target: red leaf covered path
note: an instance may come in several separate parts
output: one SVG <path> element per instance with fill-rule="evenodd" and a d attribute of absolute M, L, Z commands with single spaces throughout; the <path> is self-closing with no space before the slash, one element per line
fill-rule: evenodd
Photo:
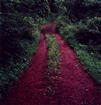
<path fill-rule="evenodd" d="M 47 87 L 47 81 L 45 78 L 48 59 L 48 53 L 46 45 L 46 42 L 44 34 L 41 34 L 40 37 L 41 39 L 38 48 L 37 54 L 34 56 L 30 65 L 26 71 L 21 77 L 17 83 L 13 88 L 11 92 L 8 96 L 6 100 L 0 105 L 101 105 L 101 96 L 97 88 L 99 88 L 97 86 L 93 84 L 93 82 L 90 78 L 87 73 L 84 72 L 82 67 L 79 65 L 79 61 L 76 59 L 76 55 L 74 51 L 73 50 L 69 48 L 69 46 L 64 43 L 64 42 L 58 34 L 55 34 L 58 43 L 60 48 L 61 54 L 61 62 L 62 60 L 61 69 L 61 73 L 56 79 L 54 86 L 55 94 L 51 95 L 44 95 L 45 92 Z"/>

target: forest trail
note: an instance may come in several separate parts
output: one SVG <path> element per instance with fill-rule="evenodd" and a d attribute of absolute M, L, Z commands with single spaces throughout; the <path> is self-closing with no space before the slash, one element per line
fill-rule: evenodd
<path fill-rule="evenodd" d="M 55 94 L 51 95 L 45 95 L 44 92 L 46 91 L 47 85 L 47 81 L 45 78 L 47 65 L 48 63 L 48 50 L 46 44 L 45 35 L 41 33 L 40 36 L 41 39 L 39 44 L 37 53 L 33 58 L 31 63 L 28 68 L 21 77 L 12 90 L 5 101 L 5 102 L 2 103 L 2 105 L 101 105 L 101 94 L 99 91 L 99 87 L 94 84 L 93 81 L 83 69 L 83 68 L 80 64 L 78 58 L 77 60 L 76 55 L 74 51 L 61 39 L 60 35 L 59 35 L 55 33 L 54 34 L 56 37 L 59 47 L 61 54 L 61 73 L 57 78 L 54 85 Z"/>

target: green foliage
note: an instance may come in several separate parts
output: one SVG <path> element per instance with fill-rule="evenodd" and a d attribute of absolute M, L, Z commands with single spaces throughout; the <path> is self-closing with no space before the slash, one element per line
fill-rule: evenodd
<path fill-rule="evenodd" d="M 21 1 L 19 0 L 10 0 L 13 2 L 19 3 Z"/>
<path fill-rule="evenodd" d="M 69 16 L 70 19 L 75 19 L 75 21 L 79 21 L 81 19 L 85 19 L 83 18 L 89 17 L 100 16 L 101 8 L 101 2 L 93 0 L 64 0 L 63 2 L 63 6 L 65 6 L 67 10 L 67 12 L 65 13 L 68 17 Z"/>
<path fill-rule="evenodd" d="M 81 43 L 84 44 L 88 45 L 89 49 L 94 52 L 97 53 L 101 53 L 101 49 L 100 51 L 101 47 L 101 39 L 100 41 L 101 33 L 101 18 L 99 17 L 93 17 L 95 18 L 87 19 L 85 23 L 81 22 L 80 22 L 76 25 L 77 29 L 77 30 L 75 34 L 75 39 Z"/>
<path fill-rule="evenodd" d="M 10 88 L 19 77 L 24 71 L 25 69 L 28 65 L 32 58 L 32 55 L 36 53 L 37 48 L 39 40 L 39 32 L 37 32 L 33 35 L 35 35 L 35 39 L 34 41 L 32 40 L 33 41 L 26 39 L 17 39 L 15 40 L 16 42 L 17 43 L 13 42 L 14 46 L 11 47 L 15 47 L 10 50 L 13 52 L 10 52 L 6 51 L 6 52 L 9 56 L 9 62 L 4 55 L 3 59 L 5 59 L 7 60 L 6 64 L 0 67 L 0 72 L 1 76 L 0 77 L 1 77 L 0 82 L 1 98 L 4 98 L 1 96 L 5 96 L 3 95 L 7 94 L 8 89 Z"/>
<path fill-rule="evenodd" d="M 59 16 L 56 21 L 57 23 L 57 30 L 65 41 L 68 42 L 71 47 L 76 51 L 79 58 L 83 65 L 85 65 L 85 69 L 89 72 L 90 75 L 98 81 L 101 80 L 101 45 L 101 39 L 100 41 L 101 33 L 101 19 L 100 15 L 101 9 L 101 2 L 97 1 L 85 0 L 66 0 L 66 1 L 64 0 L 63 6 L 65 6 L 67 10 L 67 13 L 65 11 L 65 15 L 62 16 Z M 67 14 L 67 17 L 66 15 Z"/>
<path fill-rule="evenodd" d="M 98 81 L 101 80 L 101 39 L 100 41 L 101 33 L 101 17 L 96 17 L 92 18 L 88 18 L 84 20 L 82 20 L 76 23 L 74 23 L 66 21 L 62 18 L 61 17 L 60 21 L 57 21 L 57 29 L 60 34 L 65 41 L 69 43 L 69 44 L 76 52 L 78 56 L 78 57 L 83 65 L 85 65 L 85 69 L 89 72 L 90 75 Z"/>
<path fill-rule="evenodd" d="M 7 92 L 10 86 L 11 87 L 14 83 L 14 81 L 16 81 L 28 65 L 32 58 L 32 55 L 36 53 L 37 48 L 39 40 L 39 33 L 36 33 L 35 37 L 36 37 L 35 41 L 33 43 L 33 40 L 31 41 L 27 39 L 18 39 L 17 43 L 18 44 L 14 46 L 17 47 L 18 45 L 17 51 L 18 49 L 18 52 L 14 52 L 14 51 L 12 48 L 13 52 L 11 53 L 7 52 L 9 55 L 9 62 L 7 61 L 7 64 L 3 66 L 0 67 L 0 72 L 1 76 L 0 83 L 0 90 L 2 91 L 0 95 L 2 96 L 7 93 Z M 3 58 L 7 60 L 6 58 L 5 57 Z M 15 42 L 14 43 L 15 45 Z"/>
<path fill-rule="evenodd" d="M 56 21 L 57 25 L 56 29 L 57 27 L 57 32 L 59 32 L 66 41 L 68 37 L 69 39 L 73 37 L 76 30 L 77 30 L 75 26 L 72 24 L 71 19 L 70 21 L 67 17 L 63 16 L 59 16 Z"/>
<path fill-rule="evenodd" d="M 3 11 L 0 11 L 0 16 L 2 13 L 2 16 L 0 18 L 0 26 L 2 26 L 0 32 L 1 33 L 0 36 L 0 73 L 0 99 L 1 99 L 6 95 L 9 90 L 9 89 L 19 77 L 24 71 L 25 69 L 28 65 L 31 60 L 33 54 L 35 54 L 37 49 L 38 43 L 40 39 L 39 38 L 40 33 L 39 32 L 39 23 L 35 21 L 35 18 L 31 17 L 27 13 L 23 12 L 23 10 L 20 11 L 19 9 L 21 9 L 21 4 L 23 8 L 23 6 L 19 0 L 19 4 L 18 1 L 3 0 L 2 2 L 1 0 L 2 8 L 4 9 L 0 9 Z M 29 11 L 28 12 L 29 14 Z"/>
<path fill-rule="evenodd" d="M 100 47 L 100 44 L 101 44 L 100 36 L 101 37 L 101 18 L 100 17 L 94 17 L 94 18 L 86 19 L 86 21 L 85 20 L 82 20 L 81 21 L 74 24 L 74 23 L 68 22 L 68 21 L 62 21 L 63 19 L 60 19 L 60 21 L 59 22 L 57 21 L 58 24 L 57 24 L 57 29 L 59 29 L 58 31 L 60 32 L 61 35 L 63 35 L 64 38 L 67 41 L 68 39 L 71 40 L 75 38 L 76 41 L 78 41 L 79 43 L 89 45 L 89 47 L 91 49 L 91 46 L 94 46 L 93 48 L 95 48 L 95 45 L 97 49 L 97 46 Z M 96 51 L 98 51 L 100 53 L 100 48 L 98 48 L 98 50 L 96 49 Z M 92 49 L 92 51 L 95 51 L 95 50 Z"/>
<path fill-rule="evenodd" d="M 95 53 L 92 53 L 92 52 L 91 53 L 88 53 L 86 50 L 83 50 L 84 48 L 81 49 L 79 46 L 78 50 L 76 50 L 76 48 L 75 49 L 77 53 L 78 56 L 84 66 L 85 65 L 85 69 L 88 70 L 88 72 L 92 77 L 98 81 L 101 80 L 101 63 L 99 59 L 97 59 L 97 57 L 96 57 L 97 55 Z M 74 46 L 75 47 L 75 46 Z"/>

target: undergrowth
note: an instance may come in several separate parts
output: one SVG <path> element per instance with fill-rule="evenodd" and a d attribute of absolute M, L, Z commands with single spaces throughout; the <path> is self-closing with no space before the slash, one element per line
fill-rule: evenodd
<path fill-rule="evenodd" d="M 86 20 L 82 20 L 76 23 L 71 22 L 68 18 L 67 21 L 65 18 L 65 21 L 61 15 L 57 20 L 56 23 L 57 21 L 57 30 L 65 41 L 75 50 L 78 56 L 77 56 L 80 60 L 83 65 L 85 65 L 85 70 L 87 70 L 90 75 L 96 80 L 100 83 L 101 81 L 101 39 L 100 41 L 101 33 L 101 19 L 100 17 L 88 18 Z"/>
<path fill-rule="evenodd" d="M 29 64 L 32 58 L 32 55 L 35 54 L 36 54 L 37 49 L 39 41 L 40 37 L 39 39 L 40 34 L 38 28 L 36 31 L 32 32 L 33 36 L 32 34 L 32 39 L 30 39 L 25 37 L 21 38 L 21 37 L 13 39 L 11 45 L 9 49 L 12 49 L 10 50 L 14 52 L 7 52 L 8 55 L 9 53 L 7 64 L 6 63 L 1 65 L 0 66 L 0 99 L 2 99 L 8 94 L 9 90 L 14 85 L 21 75 L 25 70 L 26 68 Z M 4 59 L 6 59 L 5 55 L 3 58 Z M 29 37 L 31 38 L 31 36 Z"/>

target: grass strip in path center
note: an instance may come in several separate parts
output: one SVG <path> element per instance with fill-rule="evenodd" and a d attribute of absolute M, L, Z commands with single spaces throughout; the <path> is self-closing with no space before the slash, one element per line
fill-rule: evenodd
<path fill-rule="evenodd" d="M 58 44 L 56 40 L 56 37 L 55 36 L 51 34 L 47 34 L 46 36 L 46 40 L 48 49 L 48 67 L 46 72 L 47 84 L 47 88 L 45 94 L 46 95 L 54 95 L 55 93 L 54 86 L 56 78 L 61 74 L 60 66 L 61 62 L 60 57 L 60 53 Z"/>

